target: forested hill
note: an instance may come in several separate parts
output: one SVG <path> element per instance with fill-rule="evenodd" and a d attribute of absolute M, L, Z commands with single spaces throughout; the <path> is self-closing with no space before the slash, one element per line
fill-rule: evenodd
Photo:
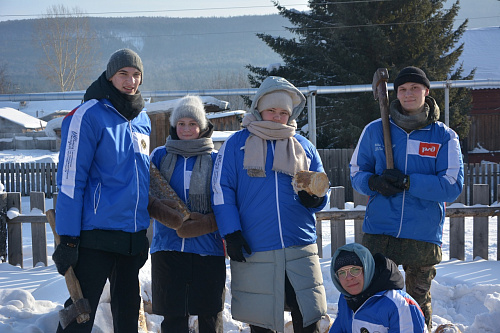
<path fill-rule="evenodd" d="M 280 56 L 272 51 L 263 41 L 256 37 L 256 33 L 268 33 L 273 35 L 290 37 L 290 33 L 284 28 L 292 24 L 277 14 L 275 15 L 245 16 L 225 18 L 152 18 L 148 17 L 126 18 L 90 18 L 91 24 L 98 36 L 94 43 L 99 55 L 95 62 L 95 66 L 87 82 L 82 82 L 76 89 L 85 89 L 93 79 L 97 78 L 104 69 L 110 54 L 116 50 L 125 47 L 135 49 L 140 55 L 144 64 L 145 77 L 142 90 L 216 89 L 215 82 L 243 76 L 247 73 L 245 65 L 265 66 L 281 61 Z M 40 92 L 57 91 L 57 87 L 38 74 L 38 62 L 43 55 L 40 48 L 33 39 L 33 31 L 36 20 L 0 21 L 0 65 L 6 68 L 7 78 L 16 86 L 16 92 Z"/>

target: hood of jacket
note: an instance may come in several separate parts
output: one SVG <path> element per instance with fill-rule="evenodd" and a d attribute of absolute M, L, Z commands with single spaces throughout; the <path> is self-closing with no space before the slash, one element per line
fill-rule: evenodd
<path fill-rule="evenodd" d="M 281 77 L 273 76 L 269 76 L 262 82 L 257 92 L 252 101 L 249 113 L 253 114 L 258 120 L 263 120 L 257 108 L 258 102 L 261 97 L 266 94 L 274 91 L 283 90 L 289 92 L 292 97 L 293 102 L 294 106 L 292 113 L 289 119 L 289 123 L 297 118 L 300 114 L 305 106 L 306 100 L 304 96 L 295 86 L 285 79 Z"/>

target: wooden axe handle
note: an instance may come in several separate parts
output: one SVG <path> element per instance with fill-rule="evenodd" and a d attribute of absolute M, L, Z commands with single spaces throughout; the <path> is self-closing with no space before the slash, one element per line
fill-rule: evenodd
<path fill-rule="evenodd" d="M 73 267 L 70 266 L 64 275 L 66 283 L 71 298 L 74 304 L 79 300 L 84 298 L 83 295 L 80 284 L 74 272 Z M 56 246 L 60 243 L 60 236 L 57 234 L 55 226 L 55 213 L 54 209 L 50 209 L 46 211 L 46 216 L 49 223 L 52 229 Z M 89 313 L 83 313 L 78 315 L 76 319 L 79 324 L 90 320 L 90 316 Z"/>
<path fill-rule="evenodd" d="M 374 86 L 376 94 L 375 98 L 379 100 L 379 104 L 381 113 L 381 118 L 383 129 L 384 144 L 385 148 L 386 162 L 386 169 L 393 169 L 394 165 L 391 135 L 390 131 L 389 112 L 389 104 L 387 87 L 388 73 L 387 68 L 379 68 L 374 76 Z M 376 77 L 379 80 L 375 80 Z"/>

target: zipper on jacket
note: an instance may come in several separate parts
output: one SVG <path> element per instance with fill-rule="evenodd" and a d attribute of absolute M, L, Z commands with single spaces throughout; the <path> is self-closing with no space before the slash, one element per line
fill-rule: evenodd
<path fill-rule="evenodd" d="M 400 224 L 397 236 L 395 237 L 399 239 L 400 233 L 401 235 L 403 221 L 404 213 L 405 204 L 404 206 L 405 201 L 406 191 L 405 189 L 403 192 L 403 197 L 401 205 L 401 213 Z M 404 171 L 405 175 L 407 171 L 408 155 L 408 149 L 409 137 L 410 133 L 406 133 L 407 139 L 406 143 L 405 156 L 405 164 L 403 173 Z"/>
<path fill-rule="evenodd" d="M 136 233 L 137 231 L 137 214 L 140 196 L 139 174 L 138 170 L 136 153 L 133 151 L 134 160 L 134 164 L 136 175 L 136 192 L 137 190 L 136 199 L 136 206 L 134 212 L 134 229 Z M 131 121 L 128 121 L 130 132 L 129 134 L 133 143 L 134 137 L 133 139 L 133 134 Z"/>
<path fill-rule="evenodd" d="M 186 174 L 187 164 L 187 160 L 188 158 L 183 156 L 184 160 L 183 167 L 183 189 L 185 201 L 187 202 L 187 192 L 185 184 Z M 185 238 L 182 238 L 181 248 L 181 252 L 184 252 L 185 246 Z"/>
<path fill-rule="evenodd" d="M 99 205 L 101 193 L 101 182 L 99 182 L 96 187 L 95 191 L 94 192 L 94 214 L 98 213 L 97 212 L 97 209 Z"/>
<path fill-rule="evenodd" d="M 277 214 L 279 231 L 280 239 L 282 248 L 285 248 L 284 241 L 283 242 L 282 226 L 280 212 L 279 201 L 278 182 L 278 172 L 274 171 L 275 177 L 275 188 L 276 202 Z M 275 148 L 274 145 L 275 141 L 271 141 L 272 152 L 274 157 L 275 152 Z"/>

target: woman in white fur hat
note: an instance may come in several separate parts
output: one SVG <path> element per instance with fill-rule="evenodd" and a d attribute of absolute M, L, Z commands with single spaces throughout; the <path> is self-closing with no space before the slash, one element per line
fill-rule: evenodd
<path fill-rule="evenodd" d="M 197 96 L 187 96 L 179 100 L 170 117 L 171 131 L 165 145 L 157 148 L 151 153 L 151 161 L 158 169 L 178 195 L 187 205 L 191 212 L 191 217 L 175 230 L 164 225 L 155 220 L 153 238 L 151 246 L 152 270 L 152 297 L 153 313 L 165 316 L 161 326 L 162 332 L 189 333 L 189 315 L 198 315 L 199 333 L 223 333 L 222 311 L 224 303 L 225 277 L 225 260 L 222 240 L 216 225 L 210 202 L 210 183 L 213 163 L 216 155 L 211 137 L 214 127 L 207 119 L 201 99 Z"/>

